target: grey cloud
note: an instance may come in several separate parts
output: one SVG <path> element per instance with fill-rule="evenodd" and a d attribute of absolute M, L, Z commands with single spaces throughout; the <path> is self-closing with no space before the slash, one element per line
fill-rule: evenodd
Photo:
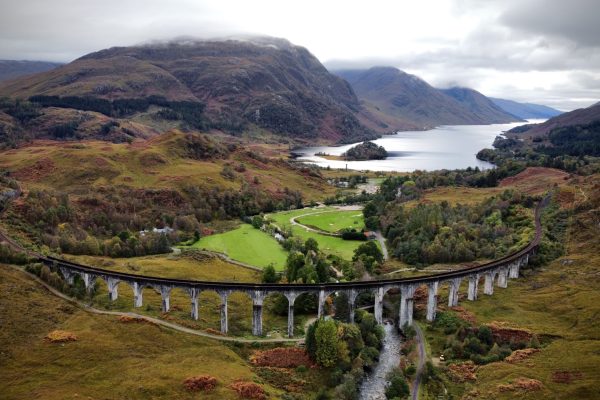
<path fill-rule="evenodd" d="M 556 0 L 533 0 L 528 2 L 524 1 L 506 11 L 500 18 L 500 22 L 509 27 L 520 30 L 525 32 L 563 38 L 567 39 L 580 46 L 595 47 L 600 47 L 600 24 L 598 20 L 600 13 L 600 3 L 596 0 L 570 0 L 566 1 Z"/>
<path fill-rule="evenodd" d="M 376 65 L 391 65 L 410 72 L 420 72 L 435 86 L 461 85 L 478 89 L 482 79 L 490 79 L 503 72 L 562 71 L 568 76 L 569 85 L 556 87 L 552 90 L 524 91 L 509 87 L 498 93 L 488 93 L 501 97 L 522 96 L 517 100 L 540 98 L 557 103 L 562 95 L 566 98 L 563 109 L 598 97 L 598 77 L 600 73 L 600 24 L 596 21 L 600 7 L 599 0 L 504 0 L 500 2 L 473 0 L 454 0 L 448 18 L 467 16 L 479 23 L 461 38 L 435 36 L 435 26 L 426 37 L 416 38 L 410 51 L 400 47 L 392 37 L 372 37 L 373 42 L 384 41 L 389 51 L 379 57 L 365 57 L 370 49 L 358 48 L 345 59 L 331 60 L 326 52 L 320 55 L 328 68 L 365 68 Z M 244 34 L 274 34 L 268 29 L 285 29 L 286 18 L 294 18 L 293 13 L 273 15 L 273 19 L 279 22 L 276 28 L 257 25 L 255 33 L 241 29 L 236 23 L 252 28 L 252 15 L 239 16 L 233 2 L 189 0 L 160 1 L 156 0 L 107 0 L 101 1 L 61 0 L 0 0 L 0 59 L 25 59 L 68 62 L 87 53 L 109 47 L 133 45 L 155 40 L 166 40 L 181 36 L 205 38 Z M 353 13 L 350 7 L 340 9 L 340 25 L 323 27 L 307 25 L 307 30 L 325 29 L 319 35 L 294 37 L 311 51 L 311 43 L 303 40 L 313 40 L 312 47 L 320 48 L 320 42 L 327 42 L 329 49 L 345 39 L 345 27 L 360 24 L 365 16 Z M 256 12 L 262 15 L 270 10 L 257 0 Z M 293 2 L 288 7 L 314 7 L 311 2 L 299 3 Z M 498 91 L 505 86 L 500 82 Z M 365 35 L 372 34 L 365 28 Z"/>

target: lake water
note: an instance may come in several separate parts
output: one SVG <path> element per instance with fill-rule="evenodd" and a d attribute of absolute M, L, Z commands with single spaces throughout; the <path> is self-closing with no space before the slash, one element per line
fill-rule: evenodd
<path fill-rule="evenodd" d="M 525 124 L 522 122 L 507 124 L 442 126 L 428 131 L 407 131 L 385 136 L 372 142 L 385 148 L 389 152 L 386 160 L 355 161 L 329 160 L 315 155 L 315 153 L 322 153 L 339 156 L 357 143 L 336 147 L 308 147 L 294 150 L 294 153 L 302 155 L 296 159 L 324 167 L 339 168 L 346 168 L 354 170 L 391 171 L 402 171 L 452 169 L 463 169 L 469 167 L 478 167 L 482 169 L 493 168 L 492 164 L 476 159 L 476 153 L 483 148 L 491 148 L 495 137 L 516 126 Z M 543 120 L 532 120 L 531 123 L 543 122 Z"/>

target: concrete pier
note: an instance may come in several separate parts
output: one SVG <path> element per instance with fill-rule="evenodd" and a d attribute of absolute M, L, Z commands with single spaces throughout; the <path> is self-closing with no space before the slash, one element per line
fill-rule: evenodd
<path fill-rule="evenodd" d="M 509 269 L 509 278 L 512 279 L 517 279 L 519 276 L 521 261 L 521 260 L 517 261 L 516 261 L 510 264 Z"/>
<path fill-rule="evenodd" d="M 404 327 L 412 325 L 413 319 L 413 298 L 416 287 L 415 285 L 404 285 L 400 287 L 401 297 L 400 301 L 399 318 L 399 325 L 400 329 L 404 329 Z"/>
<path fill-rule="evenodd" d="M 428 294 L 427 313 L 426 317 L 427 321 L 431 322 L 435 320 L 437 305 L 437 294 L 439 285 L 439 281 L 435 281 L 428 284 Z"/>
<path fill-rule="evenodd" d="M 490 272 L 486 272 L 484 275 L 484 294 L 489 295 L 493 295 L 494 290 L 494 286 L 495 272 L 491 271 Z"/>
<path fill-rule="evenodd" d="M 118 285 L 120 282 L 120 280 L 115 278 L 107 277 L 109 278 L 106 278 L 107 287 L 109 294 L 109 301 L 113 301 L 117 300 L 118 296 Z"/>
<path fill-rule="evenodd" d="M 449 281 L 449 294 L 448 305 L 449 307 L 453 307 L 458 305 L 458 300 L 460 284 L 461 284 L 462 278 L 454 278 L 450 280 Z"/>
<path fill-rule="evenodd" d="M 169 286 L 160 286 L 159 289 L 161 296 L 161 308 L 162 312 L 167 313 L 170 309 L 170 293 L 173 287 Z"/>
<path fill-rule="evenodd" d="M 141 284 L 137 282 L 133 282 L 131 285 L 134 293 L 134 307 L 138 308 L 142 306 L 143 304 L 143 291 L 144 285 Z"/>
<path fill-rule="evenodd" d="M 358 291 L 354 289 L 350 289 L 347 293 L 348 302 L 349 316 L 348 322 L 350 323 L 354 323 L 356 303 L 356 299 L 358 295 Z"/>
<path fill-rule="evenodd" d="M 327 296 L 327 295 L 323 289 L 322 288 L 319 292 L 318 301 L 318 313 L 317 317 L 320 319 L 324 316 L 324 308 Z"/>
<path fill-rule="evenodd" d="M 479 278 L 480 278 L 479 274 L 473 274 L 475 275 L 470 275 L 468 278 L 468 300 L 471 301 L 475 301 L 477 298 L 478 294 L 478 290 Z"/>
<path fill-rule="evenodd" d="M 377 323 L 379 324 L 383 324 L 383 298 L 385 293 L 383 287 L 378 287 L 374 292 L 375 296 L 374 305 L 374 315 Z"/>
<path fill-rule="evenodd" d="M 221 299 L 220 310 L 220 323 L 221 327 L 220 329 L 222 334 L 228 334 L 228 308 L 227 304 L 230 291 L 228 290 L 219 290 L 218 293 Z"/>
<path fill-rule="evenodd" d="M 190 296 L 191 302 L 191 318 L 195 320 L 199 320 L 199 313 L 198 300 L 199 294 L 202 292 L 198 289 L 194 288 L 189 288 L 187 291 Z"/>
<path fill-rule="evenodd" d="M 294 302 L 298 295 L 298 293 L 294 292 L 293 292 L 284 293 L 288 300 L 288 337 L 291 338 L 293 337 L 294 329 Z"/>
<path fill-rule="evenodd" d="M 64 279 L 69 285 L 73 285 L 74 284 L 74 280 L 75 274 L 69 269 L 65 267 L 59 267 L 59 269 Z"/>
<path fill-rule="evenodd" d="M 263 332 L 263 324 L 262 317 L 263 301 L 265 297 L 266 293 L 262 291 L 255 291 L 252 296 L 253 306 L 252 331 L 254 336 L 262 336 Z"/>
<path fill-rule="evenodd" d="M 506 268 L 500 268 L 498 271 L 498 278 L 497 283 L 498 287 L 502 288 L 506 288 L 507 287 L 507 283 L 508 271 Z"/>
<path fill-rule="evenodd" d="M 82 278 L 87 292 L 90 293 L 94 290 L 95 286 L 96 276 L 92 274 L 84 272 L 80 274 Z"/>

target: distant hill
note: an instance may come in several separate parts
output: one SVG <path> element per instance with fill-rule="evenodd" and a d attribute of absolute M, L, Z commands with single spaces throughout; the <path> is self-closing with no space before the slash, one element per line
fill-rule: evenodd
<path fill-rule="evenodd" d="M 586 125 L 600 120 L 600 104 L 597 103 L 589 107 L 561 114 L 548 120 L 540 124 L 531 124 L 514 128 L 508 133 L 519 134 L 525 134 L 530 138 L 547 136 L 553 129 L 579 125 Z"/>
<path fill-rule="evenodd" d="M 404 72 L 394 67 L 374 67 L 367 70 L 339 70 L 333 72 L 349 82 L 367 110 L 391 116 L 406 125 L 412 125 L 421 129 L 427 129 L 440 125 L 483 124 L 514 121 L 518 119 L 489 104 L 481 105 L 484 101 L 480 98 L 473 102 L 479 107 L 463 103 L 433 87 L 418 77 Z"/>
<path fill-rule="evenodd" d="M 491 100 L 499 107 L 505 111 L 522 119 L 548 119 L 554 117 L 563 113 L 563 112 L 547 106 L 530 103 L 522 103 L 510 100 L 495 98 L 488 98 Z"/>
<path fill-rule="evenodd" d="M 48 71 L 63 65 L 60 63 L 37 61 L 15 60 L 0 60 L 0 81 L 3 81 L 19 77 L 25 75 Z"/>
<path fill-rule="evenodd" d="M 308 141 L 322 139 L 331 142 L 350 142 L 377 137 L 373 132 L 358 120 L 360 104 L 352 88 L 347 82 L 332 74 L 307 50 L 282 39 L 268 38 L 253 38 L 244 40 L 202 41 L 190 40 L 131 47 L 116 47 L 89 54 L 54 70 L 0 84 L 0 96 L 27 98 L 35 95 L 88 97 L 107 100 L 147 98 L 151 96 L 159 96 L 171 101 L 198 103 L 211 127 L 234 133 L 256 126 L 274 133 Z"/>
<path fill-rule="evenodd" d="M 497 105 L 490 99 L 474 89 L 459 87 L 454 87 L 446 89 L 440 89 L 440 91 L 456 100 L 462 104 L 473 113 L 486 119 L 487 123 L 501 123 L 512 122 L 522 120 L 522 118 L 510 113 L 509 113 Z"/>

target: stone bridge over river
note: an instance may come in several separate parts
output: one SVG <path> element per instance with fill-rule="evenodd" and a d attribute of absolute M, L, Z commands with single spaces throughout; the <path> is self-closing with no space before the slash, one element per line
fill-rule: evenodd
<path fill-rule="evenodd" d="M 459 288 L 463 280 L 468 281 L 468 300 L 475 301 L 479 293 L 479 282 L 483 277 L 484 295 L 493 295 L 494 287 L 507 288 L 508 280 L 518 278 L 520 267 L 528 263 L 530 255 L 534 253 L 539 245 L 542 235 L 540 216 L 542 209 L 548 201 L 549 197 L 545 197 L 537 206 L 535 212 L 535 237 L 527 246 L 507 256 L 479 266 L 437 274 L 411 278 L 322 284 L 271 284 L 215 282 L 174 279 L 138 275 L 105 270 L 66 261 L 61 259 L 35 254 L 41 262 L 60 272 L 68 283 L 72 284 L 75 276 L 79 274 L 88 290 L 92 290 L 96 279 L 102 279 L 106 281 L 111 301 L 117 299 L 119 283 L 124 282 L 132 288 L 134 295 L 134 307 L 143 306 L 143 287 L 151 287 L 160 292 L 162 299 L 162 310 L 166 312 L 170 306 L 170 295 L 172 290 L 181 289 L 189 295 L 191 306 L 191 318 L 199 319 L 198 296 L 203 291 L 214 291 L 220 296 L 221 332 L 225 334 L 228 330 L 228 297 L 233 292 L 242 292 L 248 294 L 253 303 L 253 334 L 259 336 L 263 334 L 262 314 L 263 310 L 263 302 L 266 296 L 273 293 L 283 294 L 288 300 L 288 336 L 293 337 L 294 317 L 294 303 L 299 294 L 310 293 L 318 296 L 318 315 L 322 317 L 326 299 L 332 293 L 345 293 L 348 299 L 351 323 L 353 319 L 356 301 L 358 294 L 366 292 L 374 294 L 374 311 L 377 322 L 383 323 L 383 300 L 386 293 L 393 289 L 400 292 L 399 323 L 400 327 L 412 324 L 413 318 L 413 297 L 416 289 L 422 285 L 428 288 L 427 321 L 435 320 L 438 297 L 438 291 L 442 285 L 448 285 L 448 306 L 457 306 L 459 299 Z"/>

